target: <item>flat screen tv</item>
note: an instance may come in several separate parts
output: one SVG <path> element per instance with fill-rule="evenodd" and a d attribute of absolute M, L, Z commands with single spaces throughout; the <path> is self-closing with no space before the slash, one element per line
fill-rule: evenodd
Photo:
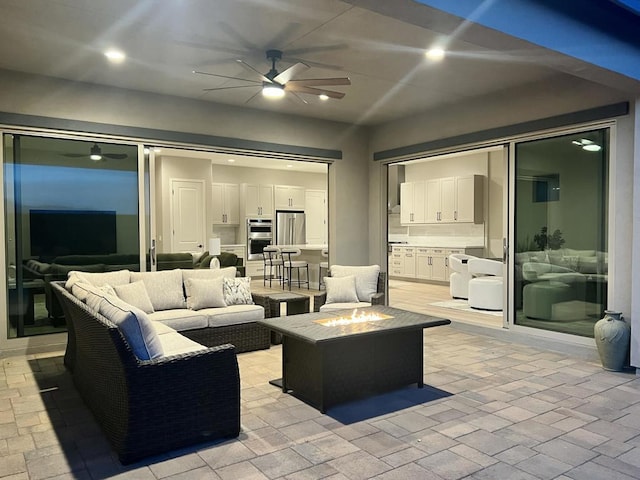
<path fill-rule="evenodd" d="M 116 211 L 76 210 L 43 210 L 31 209 L 29 214 L 31 255 L 39 257 L 43 260 L 50 260 L 58 256 L 71 254 L 90 255 L 116 253 L 117 249 L 116 218 Z"/>

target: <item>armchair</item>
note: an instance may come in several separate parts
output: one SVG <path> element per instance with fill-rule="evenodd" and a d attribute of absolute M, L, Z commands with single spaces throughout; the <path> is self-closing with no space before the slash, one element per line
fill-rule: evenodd
<path fill-rule="evenodd" d="M 465 254 L 451 254 L 448 261 L 449 269 L 453 272 L 450 276 L 450 293 L 452 298 L 457 299 L 468 299 L 469 283 L 472 277 L 468 270 L 468 262 L 469 260 L 477 257 Z"/>
<path fill-rule="evenodd" d="M 468 271 L 473 277 L 469 282 L 469 296 L 468 301 L 470 307 L 483 310 L 501 311 L 503 307 L 503 263 L 500 261 L 482 258 L 474 258 L 467 261 Z"/>
<path fill-rule="evenodd" d="M 326 291 L 314 296 L 314 311 L 324 311 L 360 308 L 375 305 L 385 305 L 385 300 L 386 273 L 380 271 L 379 265 L 361 266 L 350 266 L 332 265 L 329 270 L 329 276 L 324 278 Z"/>

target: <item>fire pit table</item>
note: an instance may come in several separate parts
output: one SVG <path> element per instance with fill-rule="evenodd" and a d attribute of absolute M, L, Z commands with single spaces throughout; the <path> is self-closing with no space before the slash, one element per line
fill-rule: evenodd
<path fill-rule="evenodd" d="M 423 329 L 450 324 L 450 320 L 384 306 L 373 306 L 359 309 L 311 313 L 257 321 L 262 325 L 282 335 L 282 378 L 271 382 L 323 412 L 338 404 L 392 390 L 414 383 L 423 388 Z"/>

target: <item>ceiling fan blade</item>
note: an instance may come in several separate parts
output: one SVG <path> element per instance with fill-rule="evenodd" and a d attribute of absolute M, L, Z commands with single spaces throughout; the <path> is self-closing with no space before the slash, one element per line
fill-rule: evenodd
<path fill-rule="evenodd" d="M 207 88 L 202 90 L 206 92 L 212 91 L 221 90 L 233 89 L 244 88 L 254 87 L 254 88 L 258 85 L 243 85 L 239 86 L 231 86 L 225 87 Z"/>
<path fill-rule="evenodd" d="M 274 81 L 280 84 L 285 84 L 291 80 L 295 76 L 299 73 L 306 70 L 310 68 L 309 66 L 302 62 L 298 62 L 285 70 L 274 77 Z"/>
<path fill-rule="evenodd" d="M 289 92 L 295 97 L 299 100 L 305 104 L 308 104 L 307 100 L 302 97 L 295 92 L 296 91 L 290 90 Z"/>
<path fill-rule="evenodd" d="M 238 58 L 237 62 L 254 73 L 257 74 L 261 81 L 260 83 L 264 81 L 272 83 L 271 82 L 271 80 L 259 71 L 244 61 Z"/>
<path fill-rule="evenodd" d="M 285 85 L 285 91 L 304 93 L 316 95 L 320 95 L 324 94 L 331 98 L 340 99 L 344 97 L 345 93 L 309 87 L 302 85 L 291 85 L 291 81 Z"/>
<path fill-rule="evenodd" d="M 312 86 L 345 85 L 351 85 L 350 79 L 346 77 L 341 77 L 337 78 L 308 79 L 291 80 L 287 83 L 292 83 L 297 85 L 306 86 Z"/>
<path fill-rule="evenodd" d="M 125 159 L 129 156 L 126 154 L 106 153 L 105 153 L 101 155 L 103 156 L 103 157 L 111 159 L 117 159 L 119 160 L 124 159 Z"/>
<path fill-rule="evenodd" d="M 210 73 L 198 71 L 193 71 L 194 74 L 198 74 L 212 76 L 220 78 L 224 78 L 229 79 L 236 80 L 253 83 L 258 84 L 263 83 L 255 80 L 246 79 L 238 77 L 229 76 Z"/>

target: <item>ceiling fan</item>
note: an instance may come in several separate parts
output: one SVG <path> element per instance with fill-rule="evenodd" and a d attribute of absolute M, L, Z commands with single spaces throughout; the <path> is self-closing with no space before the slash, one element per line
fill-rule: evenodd
<path fill-rule="evenodd" d="M 345 93 L 326 89 L 325 86 L 351 85 L 350 79 L 346 77 L 295 80 L 293 77 L 309 68 L 305 63 L 299 62 L 281 72 L 276 69 L 276 62 L 282 58 L 282 51 L 271 49 L 266 51 L 266 57 L 271 63 L 271 70 L 264 75 L 255 68 L 239 58 L 237 61 L 255 75 L 256 79 L 250 79 L 216 74 L 198 71 L 194 71 L 193 73 L 240 81 L 251 84 L 249 85 L 238 85 L 204 89 L 204 91 L 211 91 L 242 88 L 252 88 L 259 87 L 258 91 L 246 101 L 248 102 L 261 92 L 265 97 L 280 98 L 284 96 L 286 92 L 290 92 L 305 103 L 309 103 L 297 94 L 299 93 L 315 95 L 325 100 L 329 98 L 340 99 L 344 97 Z"/>
<path fill-rule="evenodd" d="M 112 159 L 124 159 L 128 157 L 128 155 L 124 153 L 103 153 L 101 147 L 95 142 L 88 153 L 66 153 L 62 154 L 63 156 L 75 158 L 87 157 L 94 161 L 98 161 L 103 160 L 107 158 Z"/>

